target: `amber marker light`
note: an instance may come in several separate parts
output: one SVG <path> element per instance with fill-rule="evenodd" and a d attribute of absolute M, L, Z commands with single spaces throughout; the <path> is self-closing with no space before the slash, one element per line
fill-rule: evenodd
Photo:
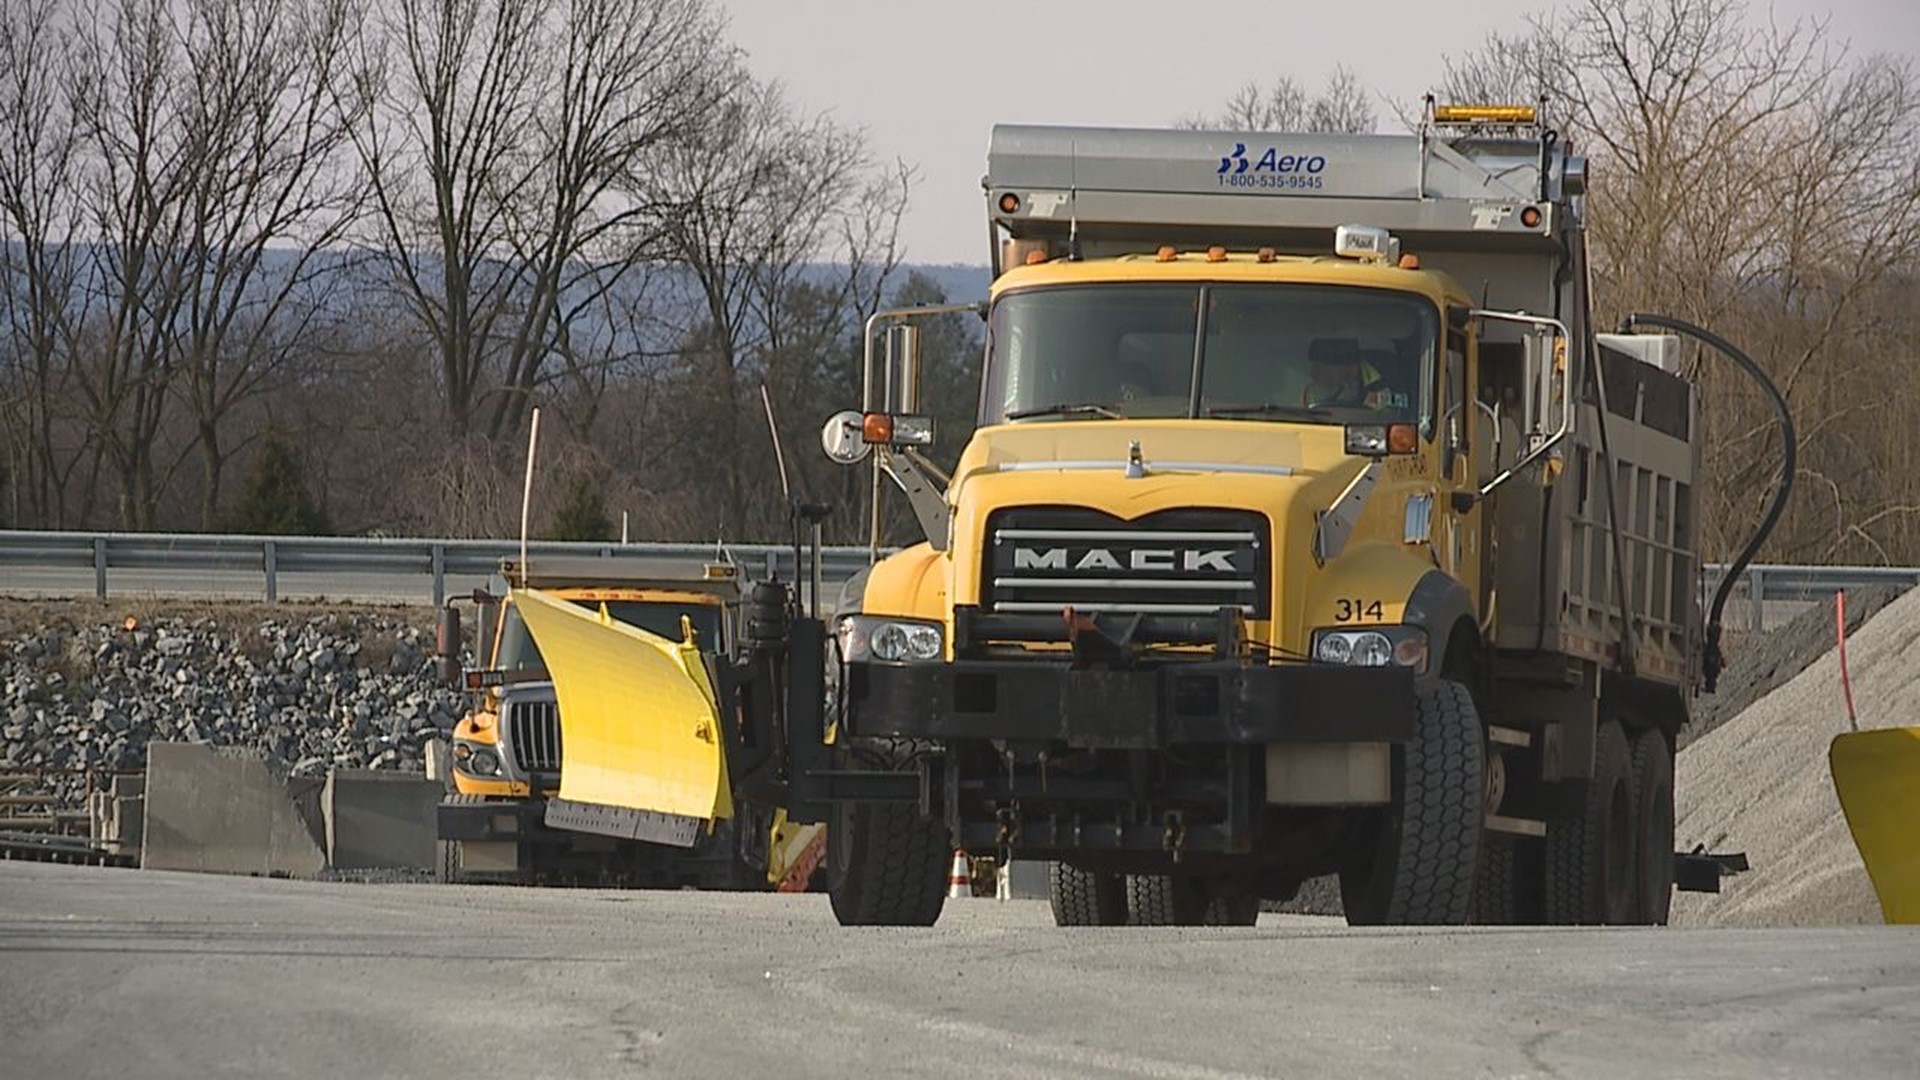
<path fill-rule="evenodd" d="M 1175 248 L 1169 245 L 1162 245 L 1157 249 L 1156 256 L 1156 261 L 1164 263 L 1173 261 L 1176 257 L 1177 252 Z"/>
<path fill-rule="evenodd" d="M 1012 214 L 1018 211 L 1021 205 L 1021 199 L 1017 194 L 1010 192 L 1002 194 L 999 199 L 999 207 L 1002 213 Z"/>
<path fill-rule="evenodd" d="M 1025 265 L 1037 265 L 1048 261 L 1048 255 L 1046 251 L 1042 250 L 1035 250 L 1027 253 L 1025 260 Z"/>
<path fill-rule="evenodd" d="M 1531 229 L 1540 226 L 1542 219 L 1542 214 L 1538 206 L 1525 206 L 1520 212 L 1520 220 L 1523 227 Z"/>
<path fill-rule="evenodd" d="M 1403 254 L 1400 258 L 1398 264 L 1399 268 L 1407 270 L 1420 270 L 1420 261 L 1418 257 L 1412 254 Z"/>
<path fill-rule="evenodd" d="M 883 413 L 869 413 L 864 415 L 862 425 L 863 440 L 870 444 L 891 444 L 893 437 L 893 416 Z"/>
<path fill-rule="evenodd" d="M 1415 452 L 1417 445 L 1416 428 L 1410 424 L 1391 424 L 1387 430 L 1387 449 L 1390 454 L 1409 454 Z"/>
<path fill-rule="evenodd" d="M 1263 264 L 1271 263 L 1275 261 L 1277 254 L 1275 249 L 1271 247 L 1261 247 L 1256 254 L 1256 262 Z"/>
<path fill-rule="evenodd" d="M 1218 245 L 1214 245 L 1209 247 L 1206 253 L 1206 260 L 1210 263 L 1217 263 L 1225 261 L 1227 257 L 1226 249 L 1222 246 Z"/>

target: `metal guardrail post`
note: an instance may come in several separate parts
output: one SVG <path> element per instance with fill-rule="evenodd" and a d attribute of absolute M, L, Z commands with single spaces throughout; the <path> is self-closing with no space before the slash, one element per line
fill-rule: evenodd
<path fill-rule="evenodd" d="M 1765 613 L 1764 609 L 1765 595 L 1763 570 L 1758 566 L 1749 566 L 1747 570 L 1747 578 L 1751 604 L 1750 629 L 1756 633 L 1765 630 Z"/>
<path fill-rule="evenodd" d="M 105 536 L 95 536 L 92 541 L 95 575 L 96 598 L 104 600 L 107 596 L 107 561 L 106 540 Z"/>
<path fill-rule="evenodd" d="M 271 604 L 277 602 L 277 543 L 271 539 L 263 543 L 263 553 L 266 601 Z"/>
<path fill-rule="evenodd" d="M 432 606 L 437 610 L 445 604 L 445 560 L 446 550 L 444 544 L 433 544 L 431 548 Z"/>

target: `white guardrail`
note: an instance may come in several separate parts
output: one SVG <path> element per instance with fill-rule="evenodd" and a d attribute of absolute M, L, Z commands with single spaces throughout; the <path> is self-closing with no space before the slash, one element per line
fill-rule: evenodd
<path fill-rule="evenodd" d="M 71 595 L 232 595 L 237 591 L 272 602 L 291 596 L 370 597 L 415 602 L 430 600 L 435 606 L 496 574 L 502 559 L 520 554 L 519 541 L 493 540 L 68 532 L 0 530 L 0 594 Z M 534 541 L 526 545 L 530 562 L 557 556 L 627 559 L 726 559 L 738 564 L 748 579 L 798 580 L 793 547 L 761 544 L 667 543 L 614 543 Z M 822 586 L 833 589 L 870 563 L 867 547 L 823 548 Z"/>
<path fill-rule="evenodd" d="M 518 541 L 72 532 L 0 530 L 0 594 L 28 592 L 40 595 L 233 595 L 236 591 L 274 601 L 286 596 L 375 596 L 392 600 L 441 604 L 452 591 L 450 579 L 480 582 L 494 574 L 502 558 L 518 554 Z M 1730 629 L 1764 629 L 1770 608 L 1789 609 L 1830 598 L 1836 591 L 1880 585 L 1920 585 L 1920 567 L 1754 565 L 1746 570 L 1722 617 Z M 527 545 L 531 559 L 564 555 L 610 558 L 714 558 L 718 549 L 711 543 L 594 543 L 535 541 Z M 761 544 L 731 544 L 724 551 L 752 579 L 798 580 L 792 547 Z M 869 563 L 865 547 L 829 547 L 823 551 L 822 584 L 833 589 Z M 1710 596 L 1725 567 L 1708 565 L 1704 595 Z"/>

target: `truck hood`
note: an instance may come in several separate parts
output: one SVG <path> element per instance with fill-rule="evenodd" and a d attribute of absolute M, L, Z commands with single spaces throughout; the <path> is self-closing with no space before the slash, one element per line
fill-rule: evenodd
<path fill-rule="evenodd" d="M 968 482 L 982 475 L 1025 471 L 1126 473 L 1132 444 L 1139 443 L 1141 468 L 1147 473 L 1207 473 L 1279 476 L 1318 476 L 1356 461 L 1344 453 L 1342 429 L 1338 426 L 1219 420 L 1166 419 L 1162 420 L 1084 420 L 1000 425 L 978 429 L 959 463 L 949 497 L 959 500 Z"/>

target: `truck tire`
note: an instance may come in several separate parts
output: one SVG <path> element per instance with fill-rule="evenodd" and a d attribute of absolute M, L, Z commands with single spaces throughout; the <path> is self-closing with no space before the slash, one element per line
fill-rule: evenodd
<path fill-rule="evenodd" d="M 1417 690 L 1416 726 L 1413 739 L 1393 752 L 1393 803 L 1382 812 L 1368 853 L 1340 873 L 1342 902 L 1350 925 L 1460 925 L 1469 920 L 1483 831 L 1484 733 L 1470 692 L 1459 682 L 1440 680 Z"/>
<path fill-rule="evenodd" d="M 831 906 L 841 926 L 932 926 L 939 918 L 946 896 L 946 874 L 952 849 L 945 822 L 920 816 L 917 806 L 901 803 L 843 803 L 837 808 L 827 831 L 828 890 Z"/>
<path fill-rule="evenodd" d="M 458 883 L 460 879 L 459 842 L 450 840 L 436 840 L 436 879 L 442 883 Z"/>
<path fill-rule="evenodd" d="M 1124 926 L 1128 921 L 1127 888 L 1121 874 L 1079 869 L 1063 862 L 1056 861 L 1049 864 L 1049 899 L 1056 926 Z"/>
<path fill-rule="evenodd" d="M 1638 733 L 1631 741 L 1631 767 L 1636 856 L 1634 878 L 1635 896 L 1634 921 L 1644 925 L 1666 925 L 1669 917 L 1674 883 L 1674 800 L 1672 751 L 1662 731 L 1649 729 Z"/>
<path fill-rule="evenodd" d="M 1254 892 L 1239 885 L 1215 881 L 1207 890 L 1208 902 L 1202 918 L 1202 925 L 1244 927 L 1256 925 L 1260 911 L 1260 899 Z"/>
<path fill-rule="evenodd" d="M 1209 906 L 1208 893 L 1199 879 L 1186 875 L 1156 874 L 1152 875 L 1127 875 L 1125 882 L 1128 923 L 1138 926 L 1196 926 L 1204 924 Z"/>
<path fill-rule="evenodd" d="M 435 875 L 438 881 L 444 883 L 460 883 L 463 879 L 461 871 L 461 846 L 458 840 L 436 839 Z M 481 796 L 450 791 L 443 796 L 443 802 L 459 805 L 476 805 L 485 801 Z"/>
<path fill-rule="evenodd" d="M 1517 922 L 1515 895 L 1515 840 L 1511 836 L 1488 834 L 1482 838 L 1481 864 L 1475 880 L 1471 918 L 1473 925 L 1511 925 Z"/>
<path fill-rule="evenodd" d="M 1596 736 L 1594 776 L 1584 784 L 1577 814 L 1550 820 L 1545 845 L 1545 916 L 1547 923 L 1559 925 L 1623 924 L 1631 921 L 1635 911 L 1635 849 L 1632 772 L 1632 757 L 1627 738 L 1617 720 L 1601 721 Z"/>

